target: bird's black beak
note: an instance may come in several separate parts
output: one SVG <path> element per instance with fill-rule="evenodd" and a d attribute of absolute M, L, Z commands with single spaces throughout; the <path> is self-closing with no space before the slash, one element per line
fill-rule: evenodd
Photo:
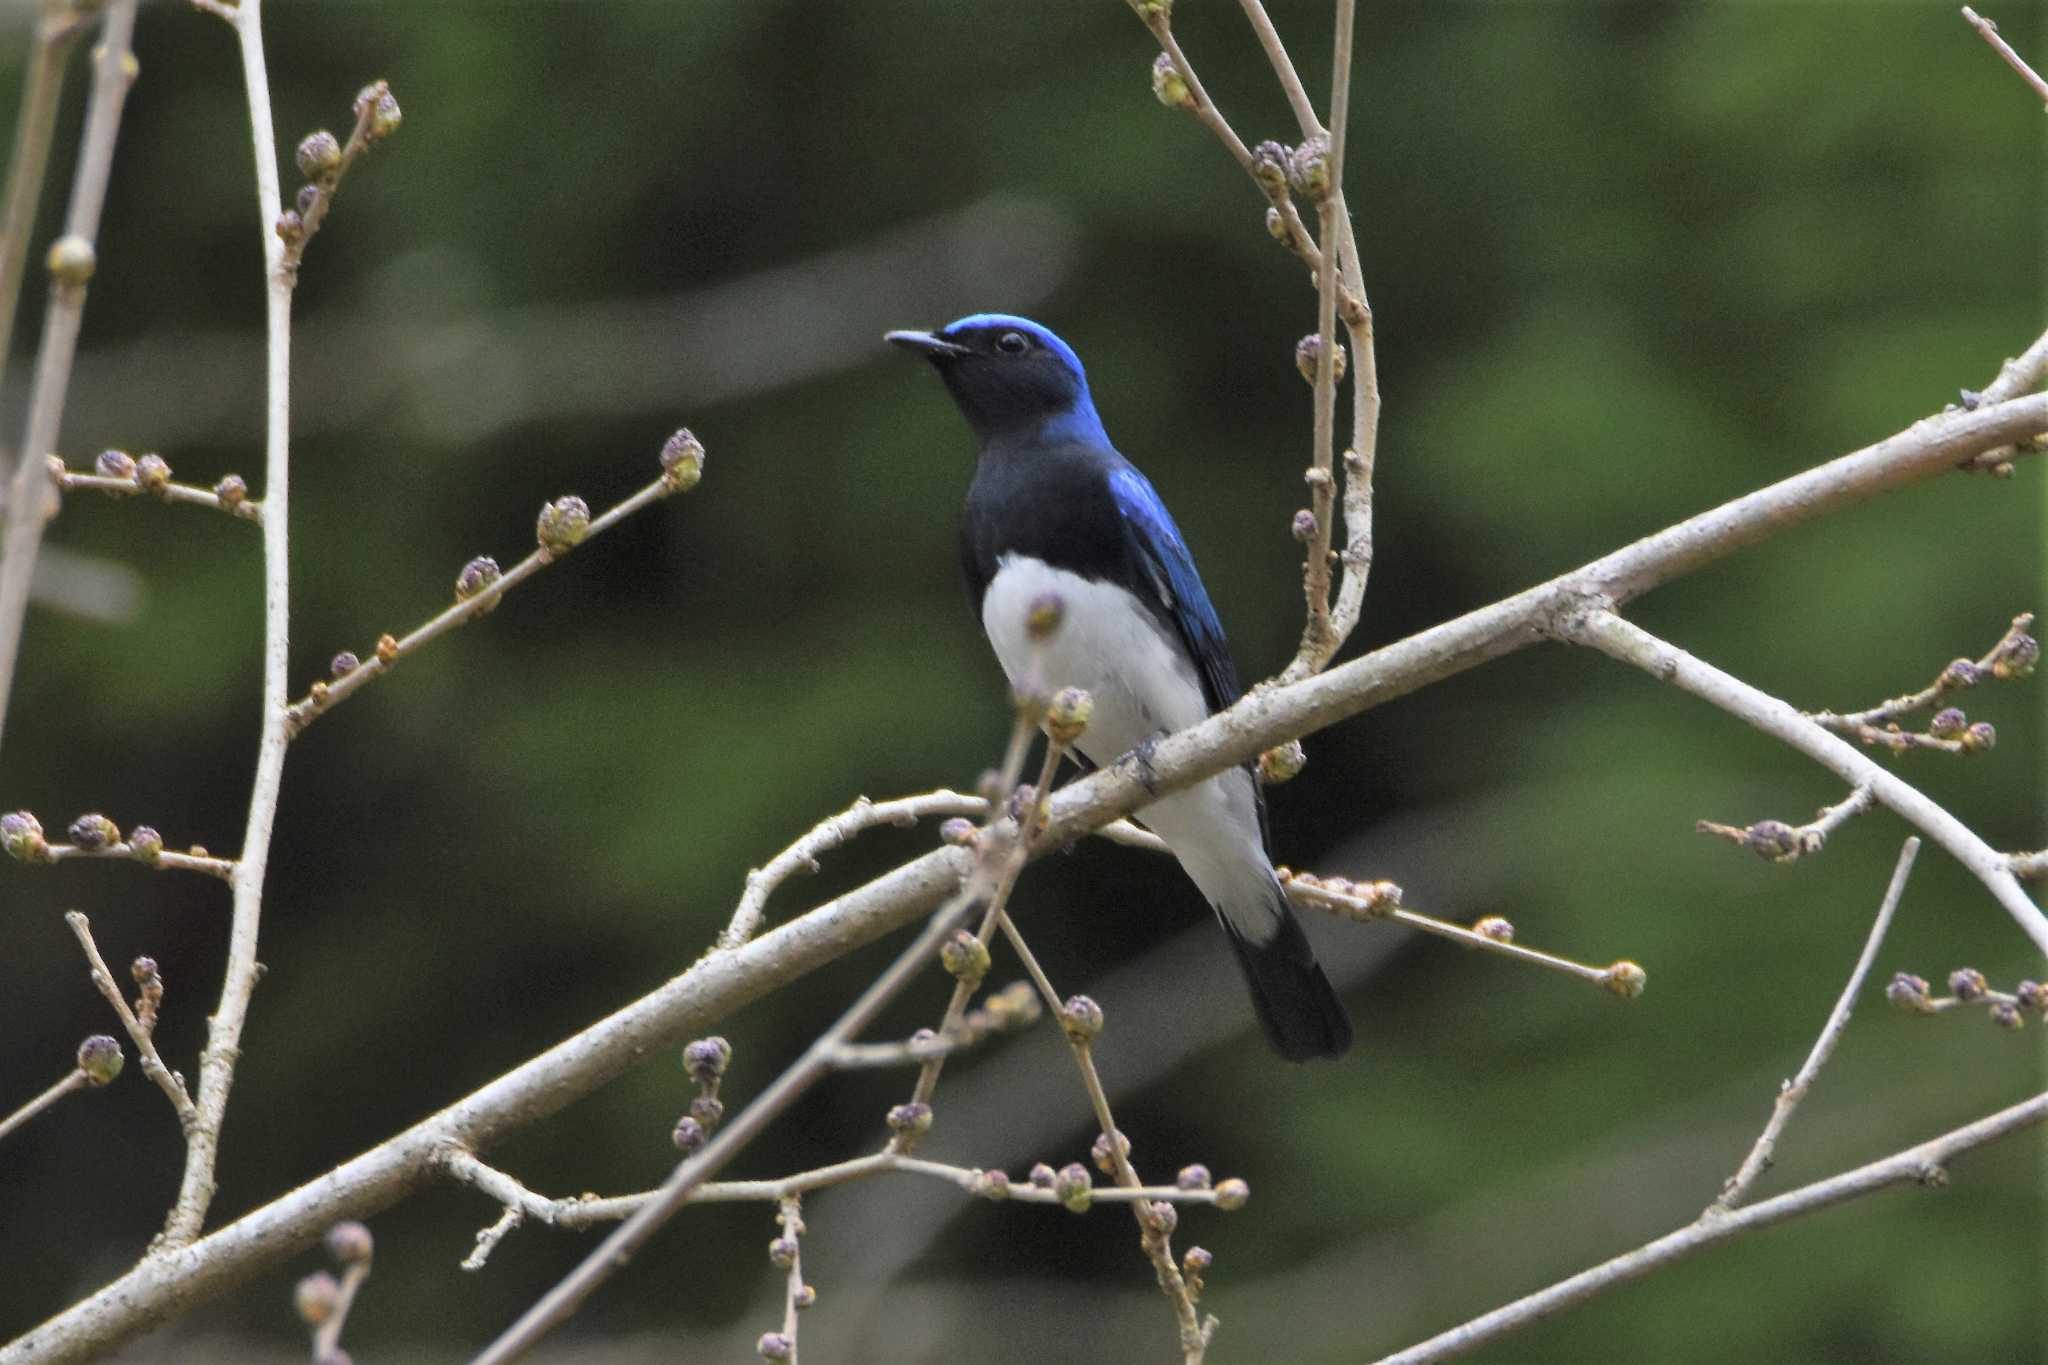
<path fill-rule="evenodd" d="M 960 357 L 969 353 L 968 348 L 943 338 L 931 332 L 914 330 L 896 330 L 885 333 L 885 340 L 894 345 L 921 354 L 934 361 Z"/>

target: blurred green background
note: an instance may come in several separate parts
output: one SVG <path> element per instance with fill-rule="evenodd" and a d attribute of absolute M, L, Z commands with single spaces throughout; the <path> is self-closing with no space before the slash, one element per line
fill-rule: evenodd
<path fill-rule="evenodd" d="M 710 447 L 704 485 L 608 535 L 314 727 L 289 756 L 256 995 L 227 1133 L 217 1224 L 330 1167 L 683 969 L 723 925 L 748 869 L 850 799 L 972 783 L 1007 727 L 999 675 L 956 584 L 952 537 L 971 452 L 939 385 L 879 334 L 990 307 L 1033 313 L 1081 351 L 1109 428 L 1176 510 L 1249 677 L 1281 666 L 1299 628 L 1295 510 L 1310 411 L 1290 350 L 1314 316 L 1300 268 L 1264 236 L 1261 199 L 1205 133 L 1149 95 L 1150 38 L 1120 3 L 291 4 L 266 7 L 280 137 L 344 123 L 359 84 L 390 78 L 405 128 L 351 177 L 305 268 L 297 315 L 294 678 L 434 612 L 471 554 L 521 555 L 541 501 L 571 490 L 604 507 L 649 478 L 662 437 L 687 422 Z M 1339 1066 L 1290 1069 L 1267 1054 L 1200 898 L 1164 861 L 1094 845 L 1031 872 L 1019 910 L 1056 983 L 1103 1000 L 1106 1074 L 1146 1172 L 1200 1160 L 1253 1185 L 1243 1213 L 1189 1212 L 1179 1241 L 1211 1248 L 1217 1360 L 1360 1361 L 1641 1243 L 1696 1214 L 1739 1160 L 1841 987 L 1904 833 L 1882 812 L 1849 825 L 1821 858 L 1779 868 L 1691 833 L 1694 819 L 1807 818 L 1840 784 L 1735 722 L 1596 656 L 1534 649 L 1314 736 L 1307 773 L 1272 796 L 1282 861 L 1402 882 L 1413 905 L 1461 918 L 1506 913 L 1528 943 L 1650 970 L 1636 1004 L 1385 926 L 1310 925 L 1359 1019 L 1361 1046 Z M 1946 3 L 1362 5 L 1347 181 L 1378 321 L 1384 409 L 1377 565 L 1357 648 L 1401 637 L 1906 424 L 1987 381 L 2042 325 L 2041 112 Z M 243 98 L 231 39 L 215 21 L 168 3 L 148 7 L 62 449 L 160 449 L 182 478 L 260 477 L 261 288 Z M 2030 1137 L 1968 1159 L 1945 1194 L 1892 1193 L 1719 1250 L 1482 1353 L 1501 1361 L 2043 1359 L 2042 1143 Z M 73 497 L 51 543 L 132 569 L 143 598 L 131 625 L 31 615 L 0 791 L 57 830 L 85 809 L 232 851 L 253 763 L 260 597 L 257 535 L 206 515 Z M 2041 595 L 2041 469 L 2009 482 L 1955 476 L 1782 537 L 1642 602 L 1643 624 L 1798 705 L 1865 706 L 1987 646 Z M 807 1351 L 821 1361 L 1173 1359 L 1171 1322 L 1124 1217 L 985 1205 L 907 1178 L 809 1200 Z M 1 871 L 0 1107 L 40 1090 L 108 1020 L 58 912 L 85 908 L 110 960 L 156 955 L 170 984 L 161 1045 L 190 1072 L 219 983 L 227 894 L 212 882 L 80 864 Z M 0 1337 L 22 1330 L 132 1262 L 174 1193 L 180 1146 L 167 1106 L 140 1076 L 66 1103 L 0 1147 Z M 1869 1002 L 1783 1146 L 1765 1195 L 1932 1135 L 2040 1088 L 2040 1028 L 2004 1036 L 1977 1014 L 1911 1021 Z M 470 1190 L 437 1187 L 374 1219 L 378 1265 L 346 1334 L 358 1361 L 465 1359 L 586 1252 L 588 1237 L 523 1229 L 475 1276 L 456 1268 L 496 1209 Z M 536 1357 L 554 1360 L 744 1359 L 781 1314 L 763 1207 L 689 1211 Z M 1062 1045 L 1048 1026 L 947 1069 L 931 1153 L 1013 1172 L 1083 1157 L 1092 1133 Z M 659 1180 L 688 1084 L 666 1056 L 494 1154 L 540 1190 L 621 1192 Z M 2042 845 L 2040 681 L 1972 694 L 2000 745 L 1975 762 L 1915 754 L 1900 769 L 2002 848 Z M 1980 886 L 1928 849 L 1878 971 L 1968 965 L 2006 986 L 2040 966 Z M 885 943 L 731 1018 L 730 1102 L 757 1092 L 896 950 Z M 824 1084 L 734 1168 L 763 1176 L 871 1149 L 908 1078 L 860 1074 Z M 309 1255 L 133 1349 L 135 1360 L 299 1358 L 289 1294 Z M 1234 5 L 1182 0 L 1176 28 L 1214 95 L 1248 140 L 1292 125 Z M 775 901 L 779 919 L 932 845 L 930 828 L 872 835 Z M 1326 10 L 1275 10 L 1313 90 L 1327 88 Z M 84 81 L 75 67 L 38 252 L 57 222 Z M 937 1018 L 946 990 L 936 970 L 886 1022 L 896 1035 Z M 2048 57 L 2048 28 L 2017 4 L 1994 12 L 2020 50 Z M 13 110 L 27 20 L 11 6 L 2 108 Z"/>

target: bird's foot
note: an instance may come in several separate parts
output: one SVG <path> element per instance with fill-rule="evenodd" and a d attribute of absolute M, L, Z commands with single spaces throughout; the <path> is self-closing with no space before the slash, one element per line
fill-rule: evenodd
<path fill-rule="evenodd" d="M 1151 760 L 1157 746 L 1157 736 L 1149 736 L 1117 760 L 1120 765 L 1128 766 L 1134 777 L 1150 796 L 1158 796 L 1157 774 Z"/>

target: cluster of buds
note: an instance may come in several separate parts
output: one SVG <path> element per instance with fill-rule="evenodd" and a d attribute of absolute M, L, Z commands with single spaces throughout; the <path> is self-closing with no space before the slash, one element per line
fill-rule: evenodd
<path fill-rule="evenodd" d="M 2032 980 L 2020 981 L 2010 993 L 1992 989 L 1982 971 L 1964 966 L 1950 973 L 1947 983 L 1949 995 L 1935 997 L 1927 980 L 1910 972 L 1897 972 L 1886 987 L 1886 997 L 1893 1006 L 1908 1014 L 1931 1015 L 1959 1007 L 1982 1006 L 1993 1024 L 2009 1032 L 2023 1028 L 2027 1014 L 2048 1018 L 2048 986 Z"/>
<path fill-rule="evenodd" d="M 160 865 L 165 846 L 161 834 L 149 825 L 136 825 L 125 838 L 113 820 L 95 811 L 80 816 L 71 823 L 66 832 L 69 844 L 50 845 L 36 816 L 25 810 L 0 815 L 0 848 L 17 861 L 34 864 L 52 862 L 68 854 L 131 859 L 152 866 Z M 192 857 L 207 857 L 205 849 L 193 846 Z"/>
<path fill-rule="evenodd" d="M 1357 881 L 1341 877 L 1325 877 L 1281 867 L 1276 872 L 1283 887 L 1291 894 L 1300 894 L 1317 906 L 1335 910 L 1352 920 L 1368 921 L 1386 918 L 1402 904 L 1402 890 L 1396 883 L 1387 880 Z"/>
<path fill-rule="evenodd" d="M 683 1068 L 698 1087 L 698 1093 L 683 1116 L 679 1118 L 672 1132 L 673 1145 L 686 1155 L 694 1152 L 706 1142 L 724 1116 L 724 1105 L 718 1096 L 719 1086 L 732 1057 L 731 1045 L 722 1037 L 712 1036 L 691 1041 L 682 1051 Z"/>
<path fill-rule="evenodd" d="M 341 1272 L 341 1278 L 324 1269 L 302 1278 L 294 1289 L 294 1306 L 300 1318 L 313 1333 L 316 1345 L 316 1365 L 345 1365 L 349 1357 L 333 1344 L 357 1289 L 370 1272 L 374 1248 L 372 1235 L 363 1223 L 351 1220 L 334 1224 L 324 1239 L 325 1248 Z"/>

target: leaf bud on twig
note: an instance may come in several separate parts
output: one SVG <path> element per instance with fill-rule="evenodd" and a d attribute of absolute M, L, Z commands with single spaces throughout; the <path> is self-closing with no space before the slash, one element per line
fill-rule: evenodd
<path fill-rule="evenodd" d="M 952 817 L 941 823 L 939 833 L 942 842 L 955 846 L 973 846 L 977 837 L 977 829 L 972 821 L 964 817 Z"/>
<path fill-rule="evenodd" d="M 289 246 L 295 245 L 304 240 L 305 232 L 302 215 L 294 209 L 287 209 L 278 216 L 274 229 L 278 237 Z"/>
<path fill-rule="evenodd" d="M 1078 1044 L 1087 1044 L 1100 1035 L 1104 1026 L 1104 1014 L 1098 1003 L 1084 995 L 1075 995 L 1067 1000 L 1061 1010 L 1061 1025 L 1070 1040 Z"/>
<path fill-rule="evenodd" d="M 1292 235 L 1285 218 L 1277 208 L 1269 207 L 1266 212 L 1264 221 L 1267 231 L 1272 238 L 1283 245 L 1289 243 Z"/>
<path fill-rule="evenodd" d="M 991 966 L 991 958 L 988 948 L 974 934 L 963 929 L 958 931 L 940 947 L 941 963 L 947 972 L 962 982 L 971 986 L 980 982 Z"/>
<path fill-rule="evenodd" d="M 1189 1191 L 1207 1189 L 1212 1185 L 1210 1170 L 1204 1165 L 1197 1163 L 1181 1168 L 1176 1177 L 1176 1188 Z"/>
<path fill-rule="evenodd" d="M 1998 1001 L 1990 1007 L 1989 1016 L 1994 1024 L 2004 1030 L 2013 1031 L 2022 1028 L 2024 1024 L 2024 1015 L 2016 1004 L 2006 1001 Z"/>
<path fill-rule="evenodd" d="M 1937 680 L 1937 687 L 1944 690 L 1966 688 L 1974 685 L 1979 679 L 1977 667 L 1972 661 L 1966 658 L 1957 658 L 1947 666 Z"/>
<path fill-rule="evenodd" d="M 762 1335 L 757 1342 L 757 1351 L 764 1360 L 773 1361 L 786 1361 L 791 1359 L 794 1353 L 794 1344 L 789 1337 L 779 1332 L 770 1332 Z"/>
<path fill-rule="evenodd" d="M 1109 1135 L 1099 1133 L 1091 1146 L 1090 1158 L 1097 1168 L 1108 1175 L 1114 1175 L 1118 1164 L 1116 1158 L 1112 1156 Z M 1131 1140 L 1119 1130 L 1116 1134 L 1116 1147 L 1123 1159 L 1128 1161 L 1132 1148 Z"/>
<path fill-rule="evenodd" d="M 1911 973 L 1901 971 L 1895 974 L 1886 987 L 1886 998 L 1895 1007 L 1910 1013 L 1929 1014 L 1934 1012 L 1930 995 L 1929 983 L 1923 978 Z"/>
<path fill-rule="evenodd" d="M 1278 141 L 1268 140 L 1259 142 L 1251 151 L 1251 173 L 1256 182 L 1270 194 L 1283 194 L 1288 186 L 1291 155 L 1288 148 Z"/>
<path fill-rule="evenodd" d="M 328 1252 L 336 1262 L 344 1267 L 368 1263 L 372 1259 L 374 1244 L 372 1236 L 366 1225 L 357 1220 L 348 1220 L 336 1224 L 326 1233 L 325 1244 Z"/>
<path fill-rule="evenodd" d="M 0 844 L 10 856 L 19 861 L 31 863 L 47 858 L 48 849 L 40 822 L 28 811 L 17 811 L 0 816 Z"/>
<path fill-rule="evenodd" d="M 135 473 L 135 461 L 127 452 L 117 449 L 106 449 L 95 458 L 95 473 L 103 478 L 133 480 Z"/>
<path fill-rule="evenodd" d="M 455 594 L 458 601 L 466 601 L 476 597 L 497 582 L 502 574 L 496 560 L 489 556 L 478 556 L 467 562 L 460 571 L 455 582 Z"/>
<path fill-rule="evenodd" d="M 800 1310 L 810 1309 L 817 1301 L 817 1292 L 814 1286 L 808 1283 L 800 1286 L 793 1298 L 794 1306 Z"/>
<path fill-rule="evenodd" d="M 311 184 L 301 185 L 295 196 L 294 207 L 301 217 L 310 212 L 319 199 L 320 191 L 317 186 Z"/>
<path fill-rule="evenodd" d="M 1290 183 L 1297 192 L 1312 200 L 1320 200 L 1333 189 L 1329 163 L 1330 145 L 1328 137 L 1320 134 L 1306 140 L 1294 149 L 1288 161 Z"/>
<path fill-rule="evenodd" d="M 544 506 L 537 519 L 536 536 L 541 547 L 553 554 L 565 553 L 581 542 L 588 534 L 590 515 L 588 504 L 580 497 L 569 495 L 557 499 Z"/>
<path fill-rule="evenodd" d="M 2033 980 L 2023 980 L 2015 988 L 2015 994 L 2018 1004 L 2023 1008 L 2042 1015 L 2048 1015 L 2048 988 Z"/>
<path fill-rule="evenodd" d="M 1062 1168 L 1055 1178 L 1054 1191 L 1061 1203 L 1071 1211 L 1077 1213 L 1087 1212 L 1092 1203 L 1092 1178 L 1087 1168 L 1075 1161 Z"/>
<path fill-rule="evenodd" d="M 921 1102 L 912 1102 L 891 1107 L 886 1119 L 887 1125 L 894 1133 L 919 1138 L 930 1131 L 933 1123 L 933 1113 L 929 1105 Z"/>
<path fill-rule="evenodd" d="M 301 173 L 310 180 L 317 180 L 330 175 L 341 166 L 342 150 L 340 142 L 331 131 L 320 129 L 306 136 L 298 145 L 296 151 L 296 163 Z"/>
<path fill-rule="evenodd" d="M 1964 753 L 1969 754 L 1986 752 L 1994 747 L 1996 740 L 1996 731 L 1991 723 L 1979 721 L 1971 724 L 1958 739 Z"/>
<path fill-rule="evenodd" d="M 768 1251 L 769 1259 L 777 1268 L 787 1270 L 794 1264 L 799 1251 L 797 1239 L 781 1235 L 770 1242 Z"/>
<path fill-rule="evenodd" d="M 117 826 L 108 817 L 98 813 L 89 813 L 80 816 L 72 822 L 67 832 L 70 840 L 82 850 L 96 852 L 109 848 L 120 841 L 120 833 Z"/>
<path fill-rule="evenodd" d="M 1948 980 L 1949 991 L 1959 1000 L 1968 1003 L 1977 1001 L 1983 998 L 1988 988 L 1988 984 L 1982 972 L 1974 968 L 1964 967 L 1952 972 Z"/>
<path fill-rule="evenodd" d="M 172 471 L 167 462 L 158 454 L 150 453 L 139 457 L 135 463 L 135 480 L 139 490 L 161 496 L 168 488 L 171 481 Z"/>
<path fill-rule="evenodd" d="M 1316 381 L 1321 352 L 1322 338 L 1318 333 L 1310 333 L 1300 338 L 1295 349 L 1295 362 L 1298 371 L 1306 381 L 1312 384 Z M 1334 343 L 1333 360 L 1333 380 L 1341 381 L 1347 372 L 1348 360 L 1346 348 L 1340 343 Z"/>
<path fill-rule="evenodd" d="M 325 1270 L 308 1275 L 300 1280 L 295 1288 L 294 1301 L 297 1312 L 303 1321 L 310 1326 L 317 1326 L 327 1321 L 339 1307 L 340 1287 L 334 1276 Z"/>
<path fill-rule="evenodd" d="M 1155 59 L 1151 71 L 1152 90 L 1158 101 L 1166 107 L 1193 110 L 1197 104 L 1191 89 L 1174 63 L 1170 54 L 1162 50 Z"/>
<path fill-rule="evenodd" d="M 717 1098 L 710 1095 L 699 1095 L 690 1103 L 689 1114 L 707 1132 L 715 1129 L 724 1116 L 724 1104 Z"/>
<path fill-rule="evenodd" d="M 1171 1201 L 1140 1201 L 1139 1208 L 1139 1218 L 1146 1231 L 1156 1236 L 1170 1236 L 1177 1228 L 1179 1213 Z"/>
<path fill-rule="evenodd" d="M 1605 987 L 1620 998 L 1631 1000 L 1641 996 L 1646 984 L 1646 974 L 1643 968 L 1633 961 L 1621 960 L 1613 964 L 1603 972 L 1601 980 Z"/>
<path fill-rule="evenodd" d="M 387 82 L 380 80 L 365 86 L 357 95 L 353 105 L 353 111 L 360 121 L 368 109 L 369 116 L 364 128 L 366 138 L 371 141 L 380 140 L 396 130 L 402 122 L 402 111 L 391 93 Z"/>
<path fill-rule="evenodd" d="M 1044 728 L 1054 742 L 1070 746 L 1084 734 L 1092 717 L 1093 699 L 1089 692 L 1081 688 L 1067 687 L 1055 694 L 1047 711 Z"/>
<path fill-rule="evenodd" d="M 1259 759 L 1258 771 L 1261 781 L 1268 785 L 1277 785 L 1293 779 L 1305 768 L 1306 760 L 1305 746 L 1299 739 L 1287 741 L 1262 752 Z"/>
<path fill-rule="evenodd" d="M 732 1052 L 729 1042 L 721 1036 L 710 1036 L 692 1041 L 683 1050 L 683 1064 L 687 1073 L 701 1085 L 709 1086 L 718 1080 L 728 1067 Z"/>
<path fill-rule="evenodd" d="M 127 841 L 134 856 L 145 863 L 157 863 L 163 850 L 163 841 L 159 832 L 149 825 L 137 825 L 129 833 Z"/>
<path fill-rule="evenodd" d="M 687 427 L 674 432 L 664 444 L 660 453 L 660 463 L 668 487 L 674 491 L 689 491 L 700 482 L 706 454 L 703 444 Z"/>
<path fill-rule="evenodd" d="M 387 632 L 379 636 L 375 646 L 375 656 L 381 665 L 388 667 L 395 663 L 399 652 L 399 647 L 397 638 Z"/>
<path fill-rule="evenodd" d="M 1513 924 L 1507 918 L 1497 915 L 1490 915 L 1477 920 L 1473 926 L 1474 932 L 1490 940 L 1504 944 L 1513 942 L 1515 933 Z"/>
<path fill-rule="evenodd" d="M 1028 1181 L 1034 1188 L 1051 1190 L 1055 1188 L 1057 1179 L 1055 1172 L 1047 1163 L 1039 1162 L 1033 1165 L 1028 1174 Z"/>
<path fill-rule="evenodd" d="M 1035 642 L 1044 642 L 1057 632 L 1063 619 L 1065 607 L 1064 599 L 1058 593 L 1045 593 L 1034 598 L 1028 606 L 1026 617 L 1026 627 L 1028 638 Z"/>
<path fill-rule="evenodd" d="M 55 283 L 61 286 L 82 286 L 90 280 L 96 267 L 96 254 L 93 244 L 82 235 L 69 234 L 58 237 L 49 250 L 46 260 L 47 268 Z"/>
<path fill-rule="evenodd" d="M 1318 529 L 1318 523 L 1313 510 L 1304 508 L 1296 511 L 1293 515 L 1290 525 L 1290 532 L 1294 539 L 1304 544 L 1314 539 Z"/>
<path fill-rule="evenodd" d="M 1959 735 L 1967 728 L 1968 722 L 1965 712 L 1959 708 L 1949 707 L 1940 710 L 1930 719 L 1927 733 L 1936 738 L 1953 738 Z"/>
<path fill-rule="evenodd" d="M 2002 681 L 2029 676 L 2034 670 L 2040 655 L 2040 645 L 2034 637 L 2025 633 L 2015 633 L 2002 643 L 1994 655 L 1991 665 L 1993 675 Z"/>
<path fill-rule="evenodd" d="M 971 1192 L 979 1197 L 998 1201 L 1006 1199 L 1010 1196 L 1010 1182 L 1006 1173 L 1000 1170 L 984 1170 L 975 1172 Z"/>
<path fill-rule="evenodd" d="M 231 473 L 222 477 L 214 486 L 212 491 L 226 509 L 232 512 L 238 509 L 246 502 L 248 495 L 248 485 L 242 476 Z"/>
<path fill-rule="evenodd" d="M 88 1037 L 80 1044 L 76 1056 L 77 1069 L 84 1075 L 88 1083 L 96 1087 L 108 1085 L 120 1075 L 125 1065 L 125 1056 L 118 1042 L 109 1035 L 96 1034 Z"/>
<path fill-rule="evenodd" d="M 686 1155 L 695 1151 L 706 1141 L 708 1135 L 702 1126 L 695 1118 L 685 1115 L 678 1120 L 672 1132 L 672 1142 L 676 1149 Z"/>
<path fill-rule="evenodd" d="M 1250 1196 L 1248 1184 L 1240 1178 L 1228 1178 L 1215 1186 L 1216 1207 L 1226 1211 L 1234 1211 L 1243 1208 Z"/>

